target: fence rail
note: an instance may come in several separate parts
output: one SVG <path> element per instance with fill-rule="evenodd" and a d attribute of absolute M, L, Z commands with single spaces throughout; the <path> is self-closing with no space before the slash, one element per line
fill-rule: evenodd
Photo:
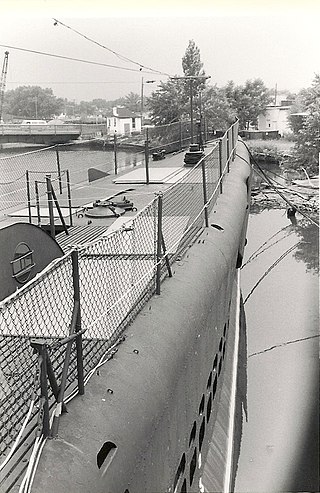
<path fill-rule="evenodd" d="M 45 268 L 38 276 L 0 303 L 0 464 L 2 461 L 4 491 L 12 491 L 27 467 L 25 458 L 29 458 L 35 436 L 50 435 L 49 411 L 59 408 L 58 416 L 63 410 L 61 405 L 78 391 L 80 356 L 84 384 L 107 353 L 122 336 L 124 330 L 152 295 L 160 292 L 162 279 L 171 273 L 171 265 L 182 253 L 201 228 L 208 225 L 208 215 L 212 210 L 218 196 L 223 190 L 223 179 L 228 172 L 235 156 L 238 128 L 237 121 L 215 145 L 208 155 L 186 173 L 181 180 L 159 194 L 141 211 L 120 229 L 112 232 L 96 241 L 74 249 Z M 56 385 L 49 379 L 50 386 L 45 386 L 44 380 L 50 372 L 43 365 L 46 360 L 55 376 Z M 41 340 L 42 350 L 34 339 Z M 76 351 L 71 350 L 76 340 Z"/>

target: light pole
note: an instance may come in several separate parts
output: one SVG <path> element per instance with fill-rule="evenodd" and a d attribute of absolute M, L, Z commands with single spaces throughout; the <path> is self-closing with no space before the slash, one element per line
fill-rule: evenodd
<path fill-rule="evenodd" d="M 170 77 L 171 80 L 189 80 L 190 82 L 190 110 L 191 130 L 191 145 L 193 142 L 193 81 L 196 80 L 206 80 L 212 77 L 210 76 L 184 76 L 178 77 L 180 76 L 176 77 Z"/>
<path fill-rule="evenodd" d="M 143 77 L 142 76 L 141 85 L 141 125 L 142 127 L 143 120 L 144 102 L 144 84 L 157 82 L 154 80 L 146 80 L 145 82 Z"/>

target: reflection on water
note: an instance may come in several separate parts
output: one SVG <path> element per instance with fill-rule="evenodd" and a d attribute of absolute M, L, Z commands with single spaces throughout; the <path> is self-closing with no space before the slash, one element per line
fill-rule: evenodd
<path fill-rule="evenodd" d="M 242 279 L 244 299 L 256 284 L 257 286 L 245 305 L 248 336 L 248 423 L 243 422 L 243 433 L 235 492 L 318 491 L 319 442 L 318 435 L 318 380 L 319 294 L 318 277 L 319 268 L 318 251 L 318 227 L 297 213 L 293 222 L 284 210 L 266 209 L 255 207 L 255 213 L 250 215 Z"/>

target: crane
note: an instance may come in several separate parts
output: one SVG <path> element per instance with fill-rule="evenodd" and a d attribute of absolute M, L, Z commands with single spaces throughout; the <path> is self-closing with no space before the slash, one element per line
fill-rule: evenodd
<path fill-rule="evenodd" d="M 3 108 L 4 98 L 4 94 L 6 86 L 6 80 L 8 65 L 8 58 L 9 52 L 5 50 L 5 54 L 2 69 L 0 83 L 0 124 L 2 121 Z"/>

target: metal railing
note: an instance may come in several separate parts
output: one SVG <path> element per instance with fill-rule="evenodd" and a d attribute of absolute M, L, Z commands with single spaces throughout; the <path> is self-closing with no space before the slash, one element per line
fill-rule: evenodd
<path fill-rule="evenodd" d="M 179 257 L 202 228 L 208 226 L 208 217 L 214 206 L 217 198 L 223 190 L 223 179 L 228 172 L 235 156 L 238 128 L 237 121 L 228 130 L 207 155 L 193 168 L 185 169 L 181 179 L 163 192 L 157 193 L 152 201 L 120 229 L 112 232 L 94 242 L 75 248 L 62 257 L 55 260 L 33 279 L 16 292 L 0 303 L 0 456 L 2 460 L 4 491 L 9 491 L 18 481 L 27 466 L 24 459 L 29 458 L 35 431 L 38 436 L 56 436 L 59 418 L 67 399 L 78 391 L 83 392 L 86 381 L 110 349 L 121 339 L 124 330 L 152 295 L 161 291 L 161 282 L 167 275 L 172 276 L 171 265 Z M 56 417 L 52 422 L 49 416 L 53 409 Z M 75 342 L 76 351 L 71 350 Z"/>

